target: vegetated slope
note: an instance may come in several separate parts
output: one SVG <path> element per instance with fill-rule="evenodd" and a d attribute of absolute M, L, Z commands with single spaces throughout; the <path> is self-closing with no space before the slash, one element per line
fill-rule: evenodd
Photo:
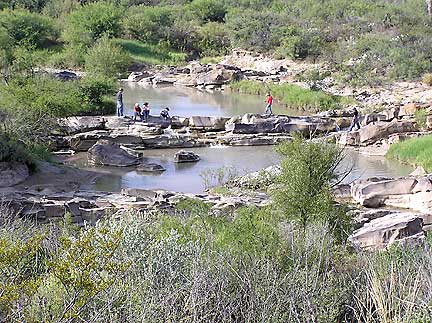
<path fill-rule="evenodd" d="M 423 136 L 425 137 L 414 138 L 410 139 L 391 145 L 387 155 L 390 158 L 396 159 L 405 162 L 411 163 L 423 167 L 426 171 L 431 172 L 432 170 L 432 136 Z"/>
<path fill-rule="evenodd" d="M 57 43 L 44 62 L 54 65 L 79 67 L 84 65 L 88 50 L 102 39 L 121 38 L 114 43 L 134 60 L 149 63 L 176 63 L 184 59 L 225 55 L 231 48 L 239 47 L 280 57 L 326 61 L 333 66 L 339 81 L 353 84 L 376 84 L 384 80 L 416 78 L 432 69 L 431 19 L 425 0 L 409 0 L 405 1 L 335 0 L 320 1 L 316 0 L 262 0 L 254 1 L 202 0 L 142 1 L 138 0 L 108 1 L 80 1 L 83 5 L 71 0 L 18 0 L 13 3 L 14 10 L 0 12 L 0 46 L 6 51 L 12 40 L 14 46 L 28 46 L 35 39 L 42 39 L 35 46 L 47 50 Z M 105 55 L 106 65 L 110 67 L 113 58 Z M 8 2 L 1 2 L 0 7 L 7 8 Z M 33 12 L 20 11 L 19 7 Z"/>

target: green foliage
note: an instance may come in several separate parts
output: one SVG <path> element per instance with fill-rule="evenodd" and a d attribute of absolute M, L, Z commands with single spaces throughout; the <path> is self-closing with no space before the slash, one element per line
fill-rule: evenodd
<path fill-rule="evenodd" d="M 305 89 L 297 85 L 285 83 L 285 84 L 262 83 L 256 81 L 243 80 L 231 84 L 231 89 L 237 92 L 261 95 L 265 95 L 266 92 L 271 92 L 275 100 L 279 101 L 284 105 L 294 108 L 305 110 L 321 111 L 325 110 L 334 109 L 348 103 L 345 99 L 327 94 L 324 92 Z"/>
<path fill-rule="evenodd" d="M 121 74 L 125 72 L 130 62 L 130 59 L 120 46 L 118 46 L 110 39 L 103 37 L 97 41 L 93 47 L 89 49 L 85 57 L 85 72 L 91 75 L 102 75 L 108 77 L 118 78 Z"/>
<path fill-rule="evenodd" d="M 121 276 L 129 266 L 128 262 L 119 260 L 116 252 L 122 237 L 122 232 L 114 229 L 101 226 L 86 228 L 74 234 L 66 231 L 62 233 L 60 228 L 53 228 L 48 232 L 41 234 L 38 229 L 32 227 L 25 223 L 17 223 L 2 225 L 0 232 L 0 250 L 2 274 L 0 281 L 0 319 L 5 322 L 16 318 L 16 313 L 20 313 L 20 318 L 28 322 L 58 322 L 64 320 L 73 321 L 87 309 L 103 309 L 103 304 L 93 303 L 96 296 L 102 294 L 112 286 Z"/>
<path fill-rule="evenodd" d="M 423 83 L 429 86 L 432 86 L 432 73 L 427 73 L 423 75 L 422 80 Z"/>
<path fill-rule="evenodd" d="M 152 42 L 156 43 L 161 40 L 166 40 L 170 32 L 176 16 L 180 11 L 174 7 L 131 7 L 126 13 L 122 21 L 125 36 L 144 42 Z"/>
<path fill-rule="evenodd" d="M 416 124 L 418 128 L 423 129 L 426 127 L 426 124 L 428 113 L 426 109 L 417 109 L 415 112 L 415 118 Z"/>
<path fill-rule="evenodd" d="M 422 137 L 414 138 L 405 140 L 391 145 L 389 150 L 386 155 L 386 157 L 404 162 L 410 163 L 421 166 L 428 172 L 432 172 L 432 136 L 424 136 Z"/>
<path fill-rule="evenodd" d="M 149 64 L 154 65 L 159 65 L 163 64 L 172 65 L 184 63 L 186 59 L 186 54 L 170 50 L 165 48 L 161 45 L 152 45 L 133 40 L 115 39 L 114 42 L 123 49 L 132 60 L 136 62 Z"/>
<path fill-rule="evenodd" d="M 201 56 L 213 56 L 222 55 L 226 54 L 229 47 L 229 41 L 228 34 L 226 30 L 224 25 L 219 23 L 214 22 L 210 22 L 199 28 L 198 33 L 196 47 L 199 52 Z"/>
<path fill-rule="evenodd" d="M 68 43 L 75 46 L 91 46 L 99 39 L 103 37 L 113 38 L 119 35 L 121 28 L 120 20 L 122 12 L 118 7 L 104 2 L 95 2 L 81 7 L 70 14 L 67 18 L 65 28 L 62 35 L 63 39 Z"/>
<path fill-rule="evenodd" d="M 265 11 L 233 9 L 228 12 L 226 20 L 227 29 L 228 29 L 231 41 L 232 47 L 238 47 L 257 50 L 267 52 L 279 44 L 279 39 L 273 37 L 273 33 L 279 26 L 279 15 Z"/>
<path fill-rule="evenodd" d="M 6 30 L 7 34 L 13 45 L 17 45 L 29 47 L 36 47 L 40 48 L 46 46 L 51 42 L 55 41 L 57 37 L 57 32 L 51 19 L 36 13 L 31 13 L 24 10 L 2 10 L 0 13 L 0 29 Z"/>
<path fill-rule="evenodd" d="M 338 228 L 338 232 L 344 234 L 338 238 L 346 237 L 350 227 L 346 227 L 347 222 L 338 215 L 343 215 L 343 212 L 336 212 L 337 208 L 334 206 L 333 197 L 331 186 L 338 177 L 337 169 L 343 158 L 343 150 L 332 144 L 308 142 L 298 135 L 295 135 L 290 142 L 286 142 L 277 147 L 277 150 L 284 158 L 281 163 L 281 174 L 277 177 L 275 187 L 270 191 L 276 207 L 281 211 L 283 216 L 288 219 L 297 222 L 303 230 L 308 224 L 321 221 L 328 224 L 330 228 Z"/>
<path fill-rule="evenodd" d="M 226 16 L 227 10 L 223 0 L 193 0 L 189 6 L 189 7 L 192 12 L 194 18 L 198 18 L 200 21 L 207 22 L 224 22 L 225 14 Z"/>
<path fill-rule="evenodd" d="M 35 170 L 34 158 L 24 144 L 12 138 L 6 133 L 0 132 L 0 162 L 17 162 L 26 164 L 31 170 Z"/>
<path fill-rule="evenodd" d="M 283 33 L 280 43 L 280 45 L 277 50 L 277 55 L 281 57 L 286 57 L 294 59 L 304 59 L 308 57 L 317 58 L 321 53 L 324 40 L 320 38 L 323 37 L 317 31 L 311 32 L 301 31 L 291 28 L 287 28 Z"/>

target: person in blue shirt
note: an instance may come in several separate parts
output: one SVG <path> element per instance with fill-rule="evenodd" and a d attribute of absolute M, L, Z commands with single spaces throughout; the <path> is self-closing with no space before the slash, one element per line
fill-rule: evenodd
<path fill-rule="evenodd" d="M 123 115 L 123 111 L 124 107 L 123 102 L 123 88 L 120 88 L 116 95 L 117 101 L 117 115 L 118 117 L 122 117 Z"/>

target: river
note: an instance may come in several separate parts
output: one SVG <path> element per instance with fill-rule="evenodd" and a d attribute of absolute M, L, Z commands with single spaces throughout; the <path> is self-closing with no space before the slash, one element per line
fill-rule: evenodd
<path fill-rule="evenodd" d="M 141 103 L 148 102 L 151 109 L 151 115 L 159 115 L 160 111 L 165 107 L 169 107 L 171 114 L 184 117 L 188 117 L 196 115 L 207 116 L 230 116 L 241 115 L 247 113 L 264 113 L 265 109 L 265 97 L 235 93 L 226 94 L 219 91 L 210 92 L 204 91 L 200 91 L 194 88 L 168 86 L 154 88 L 150 86 L 145 87 L 135 83 L 121 83 L 124 90 L 123 96 L 126 115 L 133 115 L 133 107 L 135 103 Z M 296 115 L 305 115 L 305 113 L 300 111 L 279 106 L 274 104 L 273 109 L 273 113 L 277 114 Z"/>
<path fill-rule="evenodd" d="M 87 164 L 86 154 L 78 154 L 68 159 L 68 162 L 82 168 L 99 172 L 105 174 L 98 181 L 86 188 L 105 191 L 119 191 L 123 188 L 161 189 L 183 192 L 196 193 L 203 192 L 207 184 L 217 184 L 217 180 L 210 180 L 213 174 L 220 174 L 225 173 L 225 180 L 228 172 L 232 175 L 240 175 L 267 167 L 276 164 L 280 161 L 280 156 L 270 146 L 210 147 L 189 149 L 198 154 L 201 158 L 200 162 L 194 163 L 174 164 L 173 160 L 174 154 L 180 149 L 157 149 L 144 151 L 145 161 L 160 164 L 167 169 L 162 173 L 137 173 L 134 167 L 128 167 L 124 168 L 92 166 Z M 169 106 L 173 115 L 188 116 L 194 115 L 217 116 L 228 116 L 237 115 L 249 112 L 253 113 L 262 112 L 263 106 L 261 97 L 250 95 L 217 92 L 215 93 L 201 92 L 197 90 L 188 88 L 166 87 L 162 88 L 142 87 L 136 84 L 128 84 L 123 84 L 126 113 L 132 114 L 132 103 L 148 101 L 152 109 L 152 114 L 157 114 L 162 107 Z M 387 160 L 383 157 L 364 156 L 353 150 L 347 150 L 341 170 L 351 169 L 350 175 L 346 177 L 344 182 L 348 183 L 358 178 L 365 178 L 375 176 L 387 176 L 391 177 L 408 175 L 413 169 L 409 166 Z M 275 107 L 274 112 L 289 115 L 299 114 L 299 111 L 291 111 L 285 108 Z"/>

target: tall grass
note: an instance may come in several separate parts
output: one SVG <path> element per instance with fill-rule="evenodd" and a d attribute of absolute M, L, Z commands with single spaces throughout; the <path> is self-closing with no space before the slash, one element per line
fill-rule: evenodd
<path fill-rule="evenodd" d="M 231 89 L 238 92 L 252 94 L 261 95 L 263 96 L 270 91 L 276 101 L 291 108 L 303 110 L 321 111 L 338 108 L 350 103 L 351 101 L 345 98 L 330 95 L 322 91 L 317 91 L 306 89 L 294 84 L 277 84 L 246 80 L 242 80 L 231 84 Z"/>
<path fill-rule="evenodd" d="M 174 65 L 186 62 L 186 54 L 162 48 L 159 46 L 140 42 L 135 40 L 115 39 L 115 44 L 119 45 L 133 60 L 139 63 L 144 63 L 152 65 L 163 65 L 161 64 Z"/>
<path fill-rule="evenodd" d="M 424 136 L 422 137 L 409 139 L 395 144 L 391 145 L 389 150 L 386 156 L 389 158 L 421 166 L 428 172 L 432 172 L 432 136 Z"/>

